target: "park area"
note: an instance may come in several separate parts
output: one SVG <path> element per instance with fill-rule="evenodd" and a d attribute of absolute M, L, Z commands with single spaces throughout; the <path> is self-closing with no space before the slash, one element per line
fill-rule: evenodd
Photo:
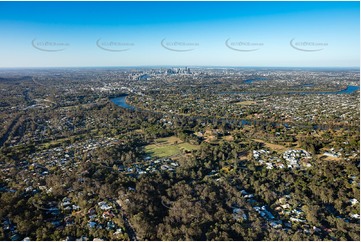
<path fill-rule="evenodd" d="M 175 156 L 189 152 L 199 149 L 199 145 L 194 145 L 187 142 L 185 142 L 175 136 L 171 136 L 169 137 L 156 139 L 153 143 L 146 146 L 145 145 L 145 149 L 146 153 L 153 157 L 162 158 Z"/>

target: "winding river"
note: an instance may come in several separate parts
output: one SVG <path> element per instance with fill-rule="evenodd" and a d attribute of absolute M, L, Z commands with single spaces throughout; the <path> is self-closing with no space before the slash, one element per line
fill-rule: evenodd
<path fill-rule="evenodd" d="M 124 95 L 117 97 L 109 99 L 116 105 L 122 107 L 126 109 L 133 110 L 135 110 L 135 107 L 130 105 L 126 103 L 126 99 L 127 95 Z"/>
<path fill-rule="evenodd" d="M 358 86 L 346 86 L 348 87 L 344 89 L 339 91 L 323 92 L 318 91 L 314 92 L 310 91 L 275 91 L 270 94 L 291 94 L 306 95 L 315 94 L 330 95 L 337 94 L 335 95 L 344 94 L 351 94 L 356 91 L 360 90 L 360 87 Z M 221 92 L 218 94 L 266 94 L 266 92 L 249 92 L 245 91 L 241 92 L 233 91 L 229 91 L 231 92 Z"/>
<path fill-rule="evenodd" d="M 243 125 L 259 124 L 263 124 L 268 125 L 266 124 L 277 125 L 281 125 L 287 128 L 289 128 L 293 126 L 304 127 L 301 125 L 290 123 L 282 123 L 263 121 L 254 120 L 236 119 L 238 120 L 233 120 L 239 122 Z M 156 113 L 160 113 L 160 112 L 144 110 L 138 109 L 135 107 L 127 103 L 126 100 L 127 94 L 125 94 L 118 97 L 110 98 L 111 101 L 116 105 L 129 110 L 146 111 Z M 331 92 L 307 92 L 301 93 L 305 95 L 312 94 L 350 94 L 361 89 L 360 88 L 359 86 L 347 86 L 347 88 L 343 90 L 339 91 Z M 316 130 L 319 129 L 326 129 L 330 128 L 326 125 L 312 125 L 312 128 Z M 224 120 L 229 121 L 234 119 L 231 118 L 224 118 L 219 120 Z M 198 117 L 192 117 L 196 119 L 199 118 L 208 118 L 203 116 Z M 310 127 L 308 126 L 303 126 L 306 127 Z"/>
<path fill-rule="evenodd" d="M 339 91 L 331 92 L 300 92 L 300 94 L 351 94 L 356 91 L 360 90 L 360 87 L 358 86 L 347 86 L 347 88 Z M 126 109 L 133 110 L 137 109 L 133 106 L 132 106 L 126 102 L 126 97 L 129 95 L 125 94 L 118 97 L 110 98 L 111 101 L 118 106 L 125 108 Z M 253 78 L 252 81 L 254 80 Z"/>

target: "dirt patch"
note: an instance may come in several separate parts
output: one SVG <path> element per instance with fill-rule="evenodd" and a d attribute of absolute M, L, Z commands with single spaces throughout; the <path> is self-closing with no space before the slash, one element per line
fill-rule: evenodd
<path fill-rule="evenodd" d="M 282 153 L 286 151 L 287 149 L 288 151 L 288 148 L 284 146 L 270 143 L 266 142 L 263 140 L 257 139 L 253 139 L 254 141 L 262 143 L 267 147 L 274 151 Z"/>
<path fill-rule="evenodd" d="M 237 105 L 244 105 L 244 106 L 256 104 L 256 102 L 254 101 L 243 101 L 235 103 Z"/>

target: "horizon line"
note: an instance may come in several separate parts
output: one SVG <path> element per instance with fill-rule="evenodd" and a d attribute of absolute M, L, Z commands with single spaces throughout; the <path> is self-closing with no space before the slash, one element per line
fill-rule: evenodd
<path fill-rule="evenodd" d="M 246 66 L 224 65 L 131 65 L 127 66 L 124 65 L 120 66 L 41 66 L 23 67 L 17 66 L 19 67 L 0 67 L 0 69 L 53 69 L 60 68 L 58 69 L 69 68 L 172 68 L 178 67 L 201 68 L 338 68 L 347 69 L 345 68 L 352 69 L 360 69 L 360 66 Z"/>

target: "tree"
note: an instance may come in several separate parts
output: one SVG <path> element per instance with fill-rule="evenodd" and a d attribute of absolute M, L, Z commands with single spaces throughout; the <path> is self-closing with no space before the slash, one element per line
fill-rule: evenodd
<path fill-rule="evenodd" d="M 306 220 L 312 224 L 314 225 L 318 225 L 319 223 L 319 211 L 320 207 L 317 205 L 304 205 L 302 208 L 306 215 Z"/>

